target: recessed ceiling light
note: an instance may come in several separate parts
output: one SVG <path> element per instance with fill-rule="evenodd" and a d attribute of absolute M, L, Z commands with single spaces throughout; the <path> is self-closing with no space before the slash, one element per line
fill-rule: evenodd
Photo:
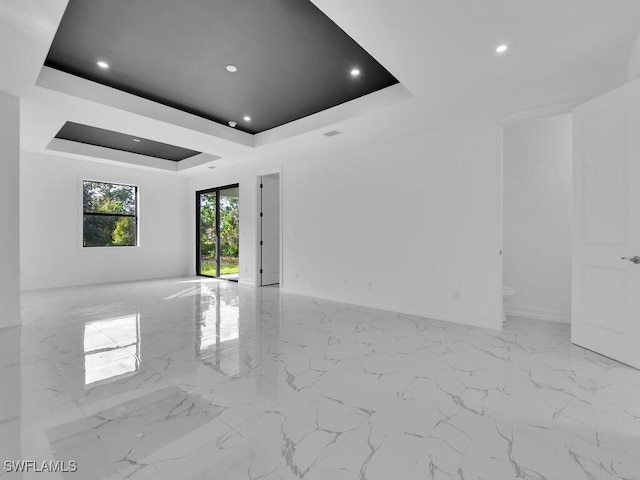
<path fill-rule="evenodd" d="M 97 61 L 96 63 L 99 67 L 103 69 L 107 69 L 109 68 L 109 64 L 107 62 L 100 60 L 101 61 Z"/>
<path fill-rule="evenodd" d="M 133 142 L 140 143 L 141 141 L 141 140 L 137 138 L 133 138 Z"/>
<path fill-rule="evenodd" d="M 232 64 L 228 64 L 226 67 L 226 70 L 229 72 L 234 73 L 238 71 L 238 67 Z"/>
<path fill-rule="evenodd" d="M 508 49 L 508 45 L 504 44 L 501 45 L 500 45 L 496 48 L 496 52 L 499 53 L 503 53 L 507 51 Z"/>
<path fill-rule="evenodd" d="M 207 168 L 211 169 L 215 169 L 217 167 L 213 166 L 208 166 Z"/>
<path fill-rule="evenodd" d="M 229 126 L 233 128 L 236 127 L 237 123 L 238 122 L 233 121 L 229 121 L 228 124 Z"/>
<path fill-rule="evenodd" d="M 356 77 L 360 75 L 361 71 L 357 68 L 353 68 L 350 72 L 350 75 L 354 77 Z"/>
<path fill-rule="evenodd" d="M 243 117 L 244 121 L 249 122 L 251 121 L 251 117 L 249 116 L 245 116 Z"/>

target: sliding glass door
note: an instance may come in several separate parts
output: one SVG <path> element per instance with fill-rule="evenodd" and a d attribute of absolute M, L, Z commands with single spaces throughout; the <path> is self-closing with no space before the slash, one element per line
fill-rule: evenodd
<path fill-rule="evenodd" d="M 198 238 L 199 240 L 197 274 L 202 275 L 216 277 L 218 276 L 218 233 L 217 210 L 217 191 L 211 192 L 198 192 L 198 208 L 199 227 Z"/>
<path fill-rule="evenodd" d="M 220 274 L 221 277 L 237 281 L 239 274 L 239 186 L 234 186 L 230 188 L 220 189 L 218 194 L 219 200 L 219 250 L 220 254 L 219 258 Z"/>
<path fill-rule="evenodd" d="M 237 281 L 239 274 L 239 189 L 238 184 L 200 191 L 196 193 L 197 225 L 196 240 L 197 246 L 196 271 L 198 275 L 220 278 Z"/>

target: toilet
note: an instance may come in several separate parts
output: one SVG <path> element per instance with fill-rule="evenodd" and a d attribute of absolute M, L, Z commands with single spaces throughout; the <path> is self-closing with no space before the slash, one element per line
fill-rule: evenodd
<path fill-rule="evenodd" d="M 514 287 L 510 286 L 503 286 L 503 307 L 502 311 L 503 315 L 503 322 L 507 321 L 506 320 L 506 316 L 505 305 L 504 300 L 505 302 L 506 297 L 515 295 L 515 292 Z"/>

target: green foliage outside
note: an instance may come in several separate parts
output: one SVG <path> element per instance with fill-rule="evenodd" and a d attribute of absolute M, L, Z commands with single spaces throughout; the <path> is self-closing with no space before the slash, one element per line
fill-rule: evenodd
<path fill-rule="evenodd" d="M 226 257 L 237 258 L 239 253 L 239 198 L 226 197 L 222 196 L 220 203 L 220 250 L 221 257 Z"/>
<path fill-rule="evenodd" d="M 239 251 L 239 198 L 220 195 L 220 256 L 221 270 L 220 275 L 239 273 L 238 261 Z M 200 236 L 201 274 L 215 276 L 216 240 L 216 222 L 215 215 L 216 193 L 200 195 Z"/>
<path fill-rule="evenodd" d="M 216 276 L 216 265 L 215 261 L 203 261 L 201 264 L 201 274 L 209 276 Z M 228 263 L 221 260 L 221 269 L 220 275 L 237 274 L 239 270 L 237 262 L 235 263 Z"/>
<path fill-rule="evenodd" d="M 83 208 L 84 212 L 83 225 L 83 234 L 84 246 L 90 247 L 97 246 L 136 246 L 136 187 L 131 186 L 89 181 L 83 181 Z M 94 215 L 96 214 L 111 214 L 114 216 Z"/>
<path fill-rule="evenodd" d="M 200 252 L 203 266 L 208 259 L 215 259 L 215 227 L 216 223 L 215 216 L 215 194 L 202 194 L 200 198 Z"/>
<path fill-rule="evenodd" d="M 112 236 L 113 244 L 118 246 L 131 245 L 136 245 L 135 233 L 136 235 L 135 220 L 131 217 L 120 218 L 116 223 L 114 229 L 112 232 Z"/>

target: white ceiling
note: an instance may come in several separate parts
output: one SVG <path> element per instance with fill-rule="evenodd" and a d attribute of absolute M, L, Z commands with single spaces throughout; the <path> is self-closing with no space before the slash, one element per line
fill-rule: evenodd
<path fill-rule="evenodd" d="M 52 41 L 67 5 L 67 0 L 48 0 L 44 2 L 37 0 L 1 0 L 0 5 L 0 64 L 2 68 L 0 76 L 0 90 L 18 96 L 22 95 L 29 87 L 34 84 L 49 50 Z"/>
<path fill-rule="evenodd" d="M 48 69 L 42 72 L 38 84 L 26 92 L 11 90 L 6 86 L 17 81 L 3 72 L 0 89 L 22 94 L 22 145 L 25 150 L 44 152 L 55 134 L 66 121 L 78 122 L 165 142 L 223 157 L 214 163 L 218 168 L 265 157 L 297 155 L 309 149 L 353 148 L 371 138 L 396 138 L 422 131 L 479 121 L 498 121 L 521 112 L 552 107 L 566 108 L 626 82 L 629 55 L 640 28 L 640 0 L 423 0 L 313 0 L 315 4 L 397 77 L 403 84 L 252 137 L 241 132 L 120 92 Z M 34 29 L 40 31 L 38 51 L 28 57 L 26 72 L 43 65 L 42 39 L 53 38 L 50 22 L 59 18 L 59 1 L 46 21 L 36 20 L 22 31 L 13 27 L 12 34 L 34 38 Z M 0 8 L 0 29 L 14 23 L 16 6 L 34 3 L 23 0 L 11 0 Z M 206 164 L 171 174 L 194 175 L 206 169 Z M 509 52 L 501 56 L 494 52 L 499 43 L 509 43 Z M 344 133 L 327 139 L 321 133 L 335 129 Z M 0 60 L 8 56 L 3 41 L 0 45 Z M 93 157 L 76 153 L 70 156 L 89 159 Z M 22 84 L 31 77 L 23 75 Z"/>

